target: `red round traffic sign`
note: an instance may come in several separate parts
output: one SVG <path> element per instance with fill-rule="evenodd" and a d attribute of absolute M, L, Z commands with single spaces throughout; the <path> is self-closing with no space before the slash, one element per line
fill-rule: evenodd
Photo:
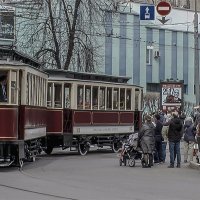
<path fill-rule="evenodd" d="M 158 3 L 156 7 L 157 13 L 162 16 L 164 16 L 168 15 L 171 11 L 171 4 L 167 2 L 163 1 L 162 1 Z"/>

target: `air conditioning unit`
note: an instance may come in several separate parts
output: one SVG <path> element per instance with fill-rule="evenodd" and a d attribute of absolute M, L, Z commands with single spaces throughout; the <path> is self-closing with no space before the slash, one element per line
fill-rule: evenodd
<path fill-rule="evenodd" d="M 159 51 L 155 51 L 154 54 L 154 58 L 159 58 L 160 56 L 160 55 Z"/>

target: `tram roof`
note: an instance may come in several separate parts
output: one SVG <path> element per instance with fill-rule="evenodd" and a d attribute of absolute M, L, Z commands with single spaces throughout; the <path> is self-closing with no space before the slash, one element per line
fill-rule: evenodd
<path fill-rule="evenodd" d="M 111 75 L 101 74 L 86 72 L 76 72 L 67 70 L 57 69 L 45 69 L 45 73 L 46 71 L 48 73 L 50 78 L 59 78 L 59 80 L 68 78 L 70 79 L 87 80 L 101 81 L 105 82 L 122 83 L 127 83 L 131 78 L 132 77 L 120 76 L 115 76 Z"/>
<path fill-rule="evenodd" d="M 32 66 L 36 68 L 41 68 L 41 63 L 32 57 L 26 54 L 15 49 L 11 46 L 1 46 L 0 44 L 0 60 L 1 60 L 18 61 L 28 65 Z"/>

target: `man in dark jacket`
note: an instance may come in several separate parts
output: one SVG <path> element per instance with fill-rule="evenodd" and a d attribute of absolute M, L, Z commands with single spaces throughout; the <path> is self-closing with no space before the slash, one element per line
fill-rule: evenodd
<path fill-rule="evenodd" d="M 161 115 L 157 114 L 155 116 L 155 125 L 156 123 L 155 130 L 155 148 L 154 159 L 154 163 L 158 163 L 163 162 L 162 149 L 162 129 L 163 125 L 160 120 L 161 120 L 160 116 Z"/>
<path fill-rule="evenodd" d="M 178 117 L 176 113 L 174 113 L 169 125 L 168 136 L 169 145 L 170 159 L 170 165 L 167 167 L 172 168 L 174 168 L 174 154 L 176 154 L 177 158 L 177 168 L 180 168 L 181 157 L 180 150 L 180 143 L 183 133 L 183 125 L 181 121 Z"/>
<path fill-rule="evenodd" d="M 142 166 L 145 167 L 151 167 L 153 164 L 153 152 L 155 148 L 155 134 L 154 130 L 155 126 L 153 125 L 151 116 L 147 115 L 146 117 L 145 115 L 145 122 L 142 126 L 138 136 L 139 138 L 141 149 L 142 147 L 143 155 Z"/>

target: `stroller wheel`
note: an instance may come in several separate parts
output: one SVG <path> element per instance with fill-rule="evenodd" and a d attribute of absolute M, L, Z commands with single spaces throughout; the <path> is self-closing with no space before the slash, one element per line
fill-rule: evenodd
<path fill-rule="evenodd" d="M 130 158 L 129 161 L 129 163 L 128 163 L 130 167 L 134 167 L 135 165 L 135 159 L 134 158 Z"/>

